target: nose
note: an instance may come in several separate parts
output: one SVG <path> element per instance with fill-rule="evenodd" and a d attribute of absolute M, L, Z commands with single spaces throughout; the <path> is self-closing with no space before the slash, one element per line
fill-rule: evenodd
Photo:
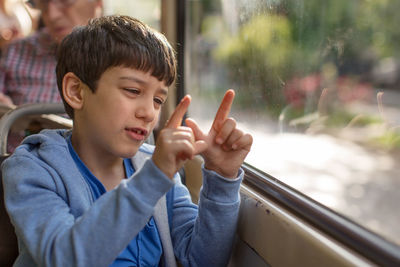
<path fill-rule="evenodd" d="M 53 21 L 58 19 L 59 17 L 63 15 L 63 13 L 61 9 L 52 1 L 48 1 L 46 6 L 43 11 L 44 11 L 45 15 L 49 18 L 49 20 Z"/>
<path fill-rule="evenodd" d="M 135 114 L 136 117 L 143 120 L 147 122 L 151 122 L 155 119 L 156 115 L 156 110 L 154 106 L 153 99 L 151 98 L 152 99 L 143 98 L 139 103 L 137 108 Z"/>

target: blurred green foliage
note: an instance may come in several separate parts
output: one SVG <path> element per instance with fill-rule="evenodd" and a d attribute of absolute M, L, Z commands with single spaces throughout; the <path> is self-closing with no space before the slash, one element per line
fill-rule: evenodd
<path fill-rule="evenodd" d="M 371 140 L 370 141 L 374 146 L 378 146 L 379 148 L 383 148 L 389 150 L 400 148 L 400 132 L 393 129 L 388 129 L 385 133 L 378 137 Z"/>
<path fill-rule="evenodd" d="M 239 90 L 239 96 L 238 98 L 243 105 L 252 105 L 255 98 L 261 98 L 263 103 L 269 105 L 280 108 L 284 101 L 281 91 L 282 83 L 286 78 L 288 64 L 291 60 L 292 42 L 290 24 L 286 17 L 280 16 L 268 16 L 260 15 L 252 18 L 249 22 L 242 26 L 239 33 L 233 37 L 227 37 L 220 41 L 218 48 L 214 52 L 215 57 L 226 65 L 232 78 L 238 82 L 240 88 L 244 88 L 244 90 Z"/>
<path fill-rule="evenodd" d="M 238 14 L 237 28 L 233 28 L 222 18 L 216 19 L 216 15 L 224 8 L 207 0 L 204 13 L 210 15 L 211 20 L 205 18 L 201 29 L 204 35 L 215 40 L 216 46 L 213 50 L 213 57 L 224 66 L 230 80 L 238 89 L 238 101 L 242 106 L 263 109 L 276 116 L 288 103 L 283 91 L 287 82 L 296 77 L 305 77 L 314 73 L 321 73 L 325 65 L 334 66 L 337 77 L 345 75 L 365 78 L 375 64 L 385 57 L 400 58 L 400 50 L 397 46 L 400 42 L 400 32 L 397 27 L 400 23 L 400 17 L 397 13 L 400 7 L 400 1 L 388 0 L 280 0 L 255 0 L 251 1 L 235 1 Z M 322 81 L 321 86 L 330 86 Z M 319 94 L 320 90 L 314 93 Z"/>
<path fill-rule="evenodd" d="M 332 127 L 343 128 L 347 126 L 351 123 L 352 125 L 357 127 L 361 127 L 373 124 L 382 124 L 383 120 L 380 118 L 376 116 L 366 115 L 362 115 L 364 116 L 354 114 L 344 109 L 339 109 L 337 110 L 336 110 L 331 114 L 330 115 L 325 122 L 326 126 Z"/>

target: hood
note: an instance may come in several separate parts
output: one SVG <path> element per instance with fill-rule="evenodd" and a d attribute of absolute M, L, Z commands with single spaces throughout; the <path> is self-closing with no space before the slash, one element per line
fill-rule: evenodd
<path fill-rule="evenodd" d="M 45 129 L 47 130 L 43 130 L 38 134 L 31 135 L 27 137 L 23 140 L 21 144 L 23 146 L 19 146 L 16 150 L 16 151 L 24 148 L 28 148 L 30 150 L 37 148 L 38 149 L 43 146 L 52 145 L 60 145 L 64 144 L 67 148 L 66 138 L 71 135 L 72 131 L 70 130 L 63 129 L 51 130 Z"/>

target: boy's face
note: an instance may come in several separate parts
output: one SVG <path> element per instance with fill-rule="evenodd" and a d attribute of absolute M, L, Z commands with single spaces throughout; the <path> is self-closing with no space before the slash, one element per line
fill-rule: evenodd
<path fill-rule="evenodd" d="M 167 86 L 161 81 L 147 73 L 134 69 L 122 67 L 111 67 L 103 73 L 98 82 L 98 86 L 95 93 L 91 92 L 89 88 L 85 88 L 83 95 L 84 100 L 83 108 L 76 113 L 75 120 L 79 125 L 82 135 L 82 129 L 86 140 L 84 140 L 90 147 L 84 147 L 90 151 L 94 151 L 99 156 L 112 156 L 124 158 L 131 157 L 135 154 L 140 146 L 151 133 L 157 123 L 161 109 L 162 103 L 166 102 L 168 90 Z"/>

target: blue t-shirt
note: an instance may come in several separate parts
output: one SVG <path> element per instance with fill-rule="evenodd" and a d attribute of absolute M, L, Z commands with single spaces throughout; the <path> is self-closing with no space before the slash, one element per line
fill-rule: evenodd
<path fill-rule="evenodd" d="M 152 216 L 149 221 L 143 229 L 138 234 L 120 254 L 110 266 L 114 267 L 121 266 L 159 266 L 159 262 L 162 254 L 162 247 L 161 242 L 155 222 Z M 96 178 L 80 159 L 78 155 L 75 151 L 69 137 L 68 144 L 70 153 L 78 168 L 88 184 L 89 184 L 94 200 L 97 200 L 100 196 L 106 192 L 106 190 L 102 183 Z M 129 177 L 134 173 L 134 168 L 130 159 L 123 159 L 126 176 Z"/>

